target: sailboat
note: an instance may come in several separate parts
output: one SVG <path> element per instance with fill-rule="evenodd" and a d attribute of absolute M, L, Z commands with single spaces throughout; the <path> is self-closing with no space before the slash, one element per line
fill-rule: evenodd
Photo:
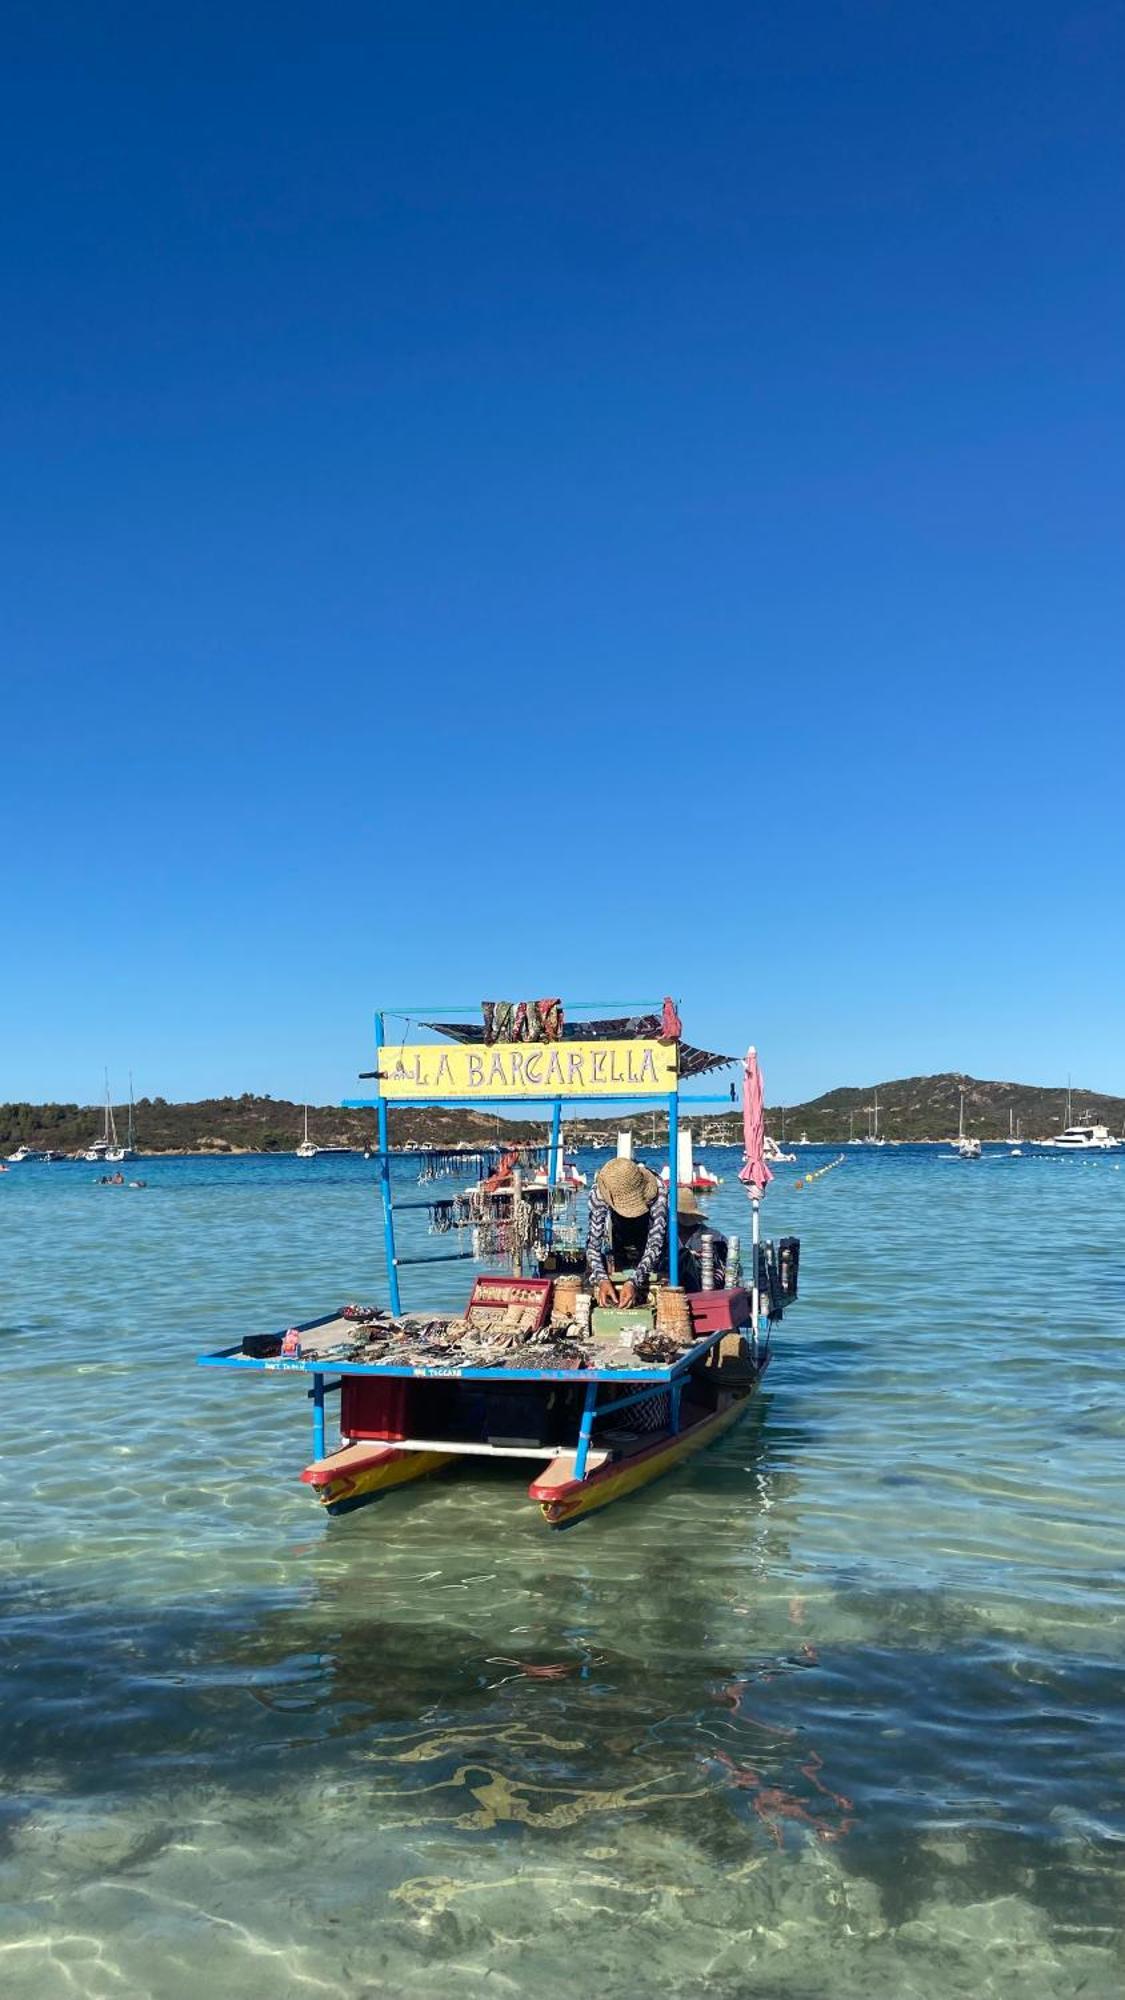
<path fill-rule="evenodd" d="M 982 1149 L 980 1139 L 966 1135 L 964 1125 L 964 1092 L 962 1088 L 959 1093 L 959 1127 L 956 1148 L 959 1156 L 965 1160 L 980 1159 L 982 1155 Z"/>
<path fill-rule="evenodd" d="M 878 1094 L 876 1089 L 874 1093 L 874 1101 L 871 1127 L 860 1143 L 867 1146 L 885 1146 L 887 1142 L 878 1132 L 879 1117 Z"/>
<path fill-rule="evenodd" d="M 123 1155 L 119 1143 L 109 1089 L 108 1074 L 106 1072 L 105 1085 L 104 1130 L 102 1137 L 93 1141 L 83 1155 L 84 1161 L 96 1164 L 111 1159 L 121 1159 Z"/>
<path fill-rule="evenodd" d="M 117 1143 L 116 1128 L 113 1129 L 113 1143 L 105 1150 L 104 1157 L 107 1161 L 116 1162 L 130 1160 L 136 1157 L 135 1140 L 135 1108 L 132 1073 L 130 1071 L 129 1092 L 130 1090 L 126 1142 L 124 1147 Z M 110 1122 L 112 1126 L 112 1109 L 110 1109 Z"/>
<path fill-rule="evenodd" d="M 310 1141 L 308 1131 L 308 1107 L 307 1102 L 304 1107 L 304 1134 L 303 1139 L 296 1149 L 296 1157 L 302 1159 L 310 1159 L 316 1157 L 321 1149 Z"/>

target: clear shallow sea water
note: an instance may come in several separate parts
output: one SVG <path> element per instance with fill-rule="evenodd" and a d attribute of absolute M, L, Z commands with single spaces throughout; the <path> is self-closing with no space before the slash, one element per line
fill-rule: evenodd
<path fill-rule="evenodd" d="M 802 1304 L 785 1320 L 760 1405 L 734 1434 L 679 1474 L 559 1536 L 525 1500 L 526 1466 L 424 1483 L 333 1523 L 296 1482 L 309 1453 L 309 1408 L 293 1379 L 239 1379 L 193 1365 L 196 1353 L 384 1289 L 373 1168 L 359 1160 L 138 1162 L 146 1190 L 101 1190 L 87 1166 L 25 1167 L 0 1178 L 0 1354 L 3 1414 L 0 1664 L 0 1987 L 6 1999 L 354 1996 L 601 1995 L 605 2000 L 948 1996 L 1117 1996 L 1125 1979 L 1121 1929 L 1125 1884 L 1125 1165 L 1112 1159 L 992 1158 L 967 1166 L 933 1150 L 848 1151 L 843 1166 L 801 1191 L 795 1181 L 831 1154 L 808 1148 L 770 1189 L 767 1232 L 802 1234 Z M 474 1267 L 415 1274 L 410 1303 L 458 1303 Z M 734 1153 L 715 1153 L 717 1223 L 744 1225 Z"/>

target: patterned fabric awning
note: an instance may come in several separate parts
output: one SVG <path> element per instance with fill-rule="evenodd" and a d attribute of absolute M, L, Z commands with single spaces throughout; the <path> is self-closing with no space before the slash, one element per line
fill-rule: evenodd
<path fill-rule="evenodd" d="M 659 1014 L 633 1016 L 589 1021 L 564 1021 L 563 1040 L 651 1040 L 659 1038 L 662 1024 Z M 736 1058 L 700 1049 L 682 1040 L 679 1044 L 681 1077 L 701 1075 L 734 1062 Z M 432 1031 L 461 1044 L 483 1043 L 484 1038 L 483 1023 L 442 1023 L 428 1022 L 423 1024 Z"/>

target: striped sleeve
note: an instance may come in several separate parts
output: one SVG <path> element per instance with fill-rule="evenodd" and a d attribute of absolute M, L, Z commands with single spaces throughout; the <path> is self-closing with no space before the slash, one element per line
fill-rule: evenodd
<path fill-rule="evenodd" d="M 608 1205 L 595 1188 L 591 1191 L 589 1202 L 588 1232 L 586 1250 L 587 1271 L 595 1286 L 607 1278 L 606 1255 L 609 1215 Z"/>
<path fill-rule="evenodd" d="M 649 1279 L 660 1266 L 666 1243 L 668 1223 L 668 1190 L 662 1182 L 650 1213 L 649 1229 L 644 1251 L 636 1266 L 635 1279 L 638 1287 Z"/>

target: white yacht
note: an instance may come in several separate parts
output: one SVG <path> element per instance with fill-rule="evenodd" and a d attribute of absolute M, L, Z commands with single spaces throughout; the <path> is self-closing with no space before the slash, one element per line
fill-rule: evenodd
<path fill-rule="evenodd" d="M 300 1159 L 309 1159 L 317 1157 L 321 1149 L 309 1139 L 308 1130 L 308 1107 L 307 1102 L 304 1107 L 304 1134 L 303 1139 L 296 1149 L 296 1157 Z"/>
<path fill-rule="evenodd" d="M 1042 1148 L 1089 1152 L 1116 1150 L 1123 1142 L 1112 1135 L 1104 1124 L 1089 1121 L 1089 1113 L 1077 1123 L 1073 1123 L 1072 1106 L 1072 1093 L 1068 1077 L 1065 1105 L 1065 1118 L 1063 1130 L 1056 1136 L 1033 1141 L 1037 1147 Z"/>
<path fill-rule="evenodd" d="M 1054 1150 L 1083 1151 L 1087 1152 L 1117 1150 L 1123 1141 L 1111 1134 L 1103 1123 L 1086 1124 L 1070 1125 L 1056 1137 L 1035 1142 L 1039 1146 Z"/>
<path fill-rule="evenodd" d="M 7 1157 L 8 1164 L 21 1164 L 30 1161 L 38 1161 L 46 1158 L 45 1154 L 25 1144 L 21 1144 L 16 1151 Z"/>

